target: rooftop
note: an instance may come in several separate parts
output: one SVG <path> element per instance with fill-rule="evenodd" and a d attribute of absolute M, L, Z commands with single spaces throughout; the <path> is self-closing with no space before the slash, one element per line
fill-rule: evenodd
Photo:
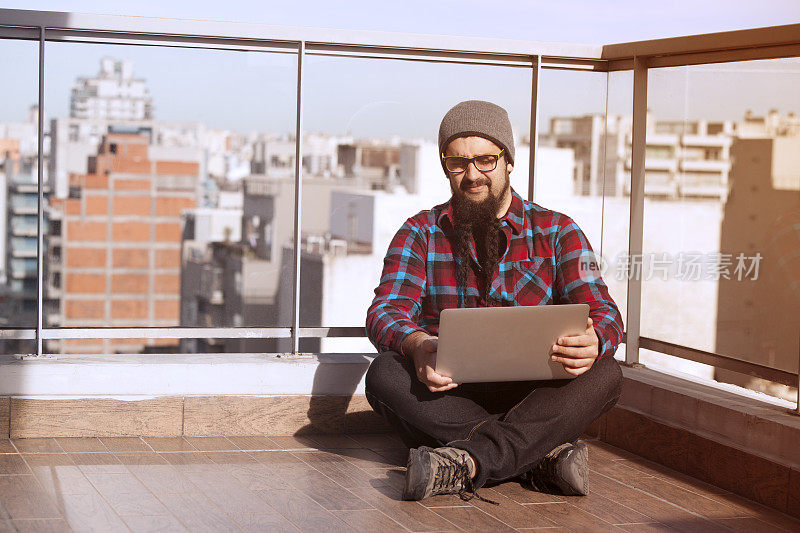
<path fill-rule="evenodd" d="M 9 531 L 114 531 L 118 530 L 147 531 L 224 531 L 441 531 L 445 530 L 502 531 L 538 529 L 545 531 L 798 531 L 800 521 L 766 507 L 593 438 L 586 439 L 590 449 L 590 495 L 569 497 L 531 491 L 514 481 L 480 490 L 483 496 L 501 503 L 498 507 L 475 499 L 464 502 L 457 496 L 438 496 L 419 502 L 400 501 L 406 450 L 392 433 L 344 435 L 14 439 L 0 441 L 2 467 L 0 494 L 8 517 L 5 524 Z"/>

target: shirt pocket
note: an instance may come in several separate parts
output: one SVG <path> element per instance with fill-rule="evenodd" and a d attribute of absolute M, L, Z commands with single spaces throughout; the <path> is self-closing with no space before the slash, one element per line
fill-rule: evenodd
<path fill-rule="evenodd" d="M 507 297 L 511 298 L 510 305 L 541 305 L 553 303 L 554 270 L 551 258 L 547 257 L 538 257 L 536 258 L 511 262 L 510 267 L 506 272 L 505 284 Z"/>

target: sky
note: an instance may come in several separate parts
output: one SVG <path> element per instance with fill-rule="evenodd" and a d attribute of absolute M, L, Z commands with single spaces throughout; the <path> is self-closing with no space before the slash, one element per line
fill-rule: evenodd
<path fill-rule="evenodd" d="M 639 2 L 624 0 L 554 2 L 514 1 L 488 3 L 475 0 L 337 1 L 290 2 L 229 0 L 225 2 L 122 0 L 113 3 L 96 1 L 0 0 L 0 7 L 10 8 L 261 23 L 266 24 L 603 44 L 800 22 L 800 0 L 759 0 Z M 70 88 L 78 76 L 94 76 L 104 55 L 132 60 L 135 76 L 145 78 L 154 100 L 157 120 L 202 121 L 213 127 L 248 131 L 293 132 L 295 116 L 295 58 L 291 55 L 244 52 L 64 43 L 46 45 L 45 116 L 68 116 Z M 473 98 L 490 99 L 508 108 L 515 131 L 525 135 L 529 129 L 531 77 L 528 69 L 367 59 L 308 57 L 305 70 L 305 130 L 339 134 L 434 138 L 440 117 L 457 101 Z M 649 108 L 664 118 L 739 118 L 747 108 L 762 113 L 771 108 L 799 113 L 800 63 L 796 59 L 744 64 L 718 65 L 651 71 Z M 568 72 L 547 70 L 542 74 L 540 112 L 544 130 L 550 116 L 605 112 L 607 83 L 609 113 L 630 113 L 631 101 L 631 73 Z M 0 66 L 12 82 L 0 86 L 0 121 L 21 121 L 37 95 L 37 50 L 34 42 L 0 41 Z"/>

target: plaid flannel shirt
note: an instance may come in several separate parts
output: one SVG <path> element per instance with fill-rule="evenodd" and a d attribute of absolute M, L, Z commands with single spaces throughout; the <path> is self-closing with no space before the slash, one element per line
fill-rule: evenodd
<path fill-rule="evenodd" d="M 500 221 L 505 240 L 506 250 L 495 270 L 487 297 L 492 300 L 489 304 L 499 306 L 587 303 L 599 341 L 598 357 L 612 356 L 622 338 L 623 326 L 621 315 L 598 271 L 581 269 L 581 262 L 594 260 L 594 253 L 584 233 L 570 217 L 524 200 L 512 188 L 512 201 L 507 213 Z M 366 329 L 367 336 L 379 351 L 390 350 L 402 353 L 401 346 L 405 337 L 416 331 L 423 331 L 431 335 L 438 335 L 439 314 L 443 309 L 461 307 L 481 307 L 485 305 L 475 271 L 479 269 L 474 243 L 470 244 L 472 268 L 468 269 L 466 290 L 457 291 L 454 256 L 450 238 L 453 233 L 451 204 L 447 202 L 409 218 L 393 237 L 384 260 L 383 272 L 372 303 L 367 312 Z"/>

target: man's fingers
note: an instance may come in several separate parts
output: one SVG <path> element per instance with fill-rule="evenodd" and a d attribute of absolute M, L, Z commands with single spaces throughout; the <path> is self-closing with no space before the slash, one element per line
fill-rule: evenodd
<path fill-rule="evenodd" d="M 589 366 L 594 362 L 595 358 L 572 358 L 553 356 L 553 360 L 560 363 L 566 367 L 575 368 L 579 368 Z"/>
<path fill-rule="evenodd" d="M 557 340 L 557 344 L 563 346 L 577 346 L 581 347 L 585 346 L 589 346 L 594 342 L 594 337 L 588 333 L 584 335 L 570 336 L 561 337 Z"/>
<path fill-rule="evenodd" d="M 453 389 L 454 388 L 458 386 L 458 384 L 454 383 L 450 383 L 450 384 L 442 387 L 438 387 L 430 385 L 428 385 L 428 389 L 432 392 L 442 392 Z"/>
<path fill-rule="evenodd" d="M 452 378 L 440 375 L 431 367 L 427 367 L 426 379 L 428 383 L 437 386 L 444 386 L 448 385 L 452 383 Z"/>
<path fill-rule="evenodd" d="M 427 367 L 425 375 L 421 380 L 428 388 L 432 392 L 441 392 L 449 390 L 458 386 L 458 384 L 453 382 L 451 377 L 443 376 L 435 372 L 431 367 Z"/>
<path fill-rule="evenodd" d="M 593 345 L 574 347 L 569 347 L 554 345 L 553 348 L 554 355 L 566 357 L 576 358 L 597 357 L 597 347 Z"/>

